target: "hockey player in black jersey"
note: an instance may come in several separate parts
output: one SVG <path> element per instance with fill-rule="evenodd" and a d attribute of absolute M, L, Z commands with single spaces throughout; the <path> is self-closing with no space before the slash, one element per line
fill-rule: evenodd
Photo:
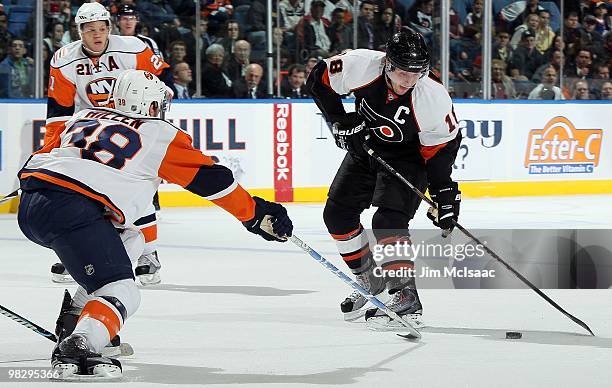
<path fill-rule="evenodd" d="M 409 241 L 408 226 L 420 203 L 420 198 L 399 180 L 390 174 L 363 150 L 364 141 L 415 186 L 422 191 L 428 189 L 432 199 L 437 205 L 439 211 L 427 213 L 435 225 L 450 232 L 459 214 L 460 192 L 457 185 L 451 178 L 452 167 L 461 139 L 450 96 L 436 75 L 429 69 L 430 55 L 421 34 L 403 31 L 392 36 L 386 46 L 386 52 L 358 49 L 320 61 L 313 69 L 307 81 L 307 88 L 330 125 L 337 145 L 348 151 L 331 185 L 324 211 L 324 220 L 329 232 L 336 241 L 339 252 L 361 285 L 373 295 L 388 296 L 388 306 L 397 313 L 420 323 L 422 308 L 413 277 L 382 277 L 375 269 L 378 264 L 385 270 L 405 270 L 400 272 L 409 273 L 415 264 L 406 257 L 387 257 L 377 264 L 374 260 L 366 235 L 360 222 L 360 214 L 371 205 L 378 207 L 372 219 L 372 229 L 379 245 Z M 391 329 L 397 325 L 377 309 L 366 310 L 367 300 L 355 291 L 340 304 L 345 320 L 355 320 L 365 314 L 367 325 L 373 329 Z M 356 112 L 345 113 L 340 96 L 354 93 Z"/>

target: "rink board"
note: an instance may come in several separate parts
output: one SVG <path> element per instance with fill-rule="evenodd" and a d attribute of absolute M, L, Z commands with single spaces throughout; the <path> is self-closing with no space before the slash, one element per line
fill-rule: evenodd
<path fill-rule="evenodd" d="M 482 101 L 476 102 L 463 100 L 455 102 L 455 110 L 463 136 L 463 141 L 454 166 L 453 178 L 459 181 L 465 197 L 482 197 L 612 193 L 612 162 L 609 126 L 612 121 L 612 111 L 609 104 L 594 102 L 586 103 L 568 102 L 552 103 L 510 102 L 494 103 Z M 176 101 L 167 117 L 192 137 L 195 146 L 230 168 L 240 183 L 252 192 L 270 199 L 287 202 L 320 202 L 325 200 L 328 187 L 344 155 L 334 144 L 326 124 L 314 103 L 309 100 L 290 103 L 286 100 L 262 100 L 255 103 L 243 100 L 192 100 L 186 103 Z M 16 173 L 43 138 L 46 107 L 43 101 L 21 100 L 5 100 L 0 105 L 0 193 L 9 193 L 17 187 Z M 162 206 L 201 206 L 208 202 L 174 185 L 164 183 L 160 189 Z M 6 212 L 15 207 L 15 201 L 0 206 L 0 212 Z M 347 99 L 346 110 L 353 110 L 353 103 Z"/>

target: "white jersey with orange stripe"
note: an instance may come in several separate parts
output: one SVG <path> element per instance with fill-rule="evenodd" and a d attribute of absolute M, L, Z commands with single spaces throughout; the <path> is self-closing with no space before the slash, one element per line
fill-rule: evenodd
<path fill-rule="evenodd" d="M 66 123 L 66 129 L 50 144 L 34 154 L 20 172 L 22 181 L 31 179 L 78 192 L 104 204 L 111 213 L 115 221 L 121 224 L 130 224 L 146 214 L 152 198 L 162 179 L 178 184 L 226 209 L 241 221 L 250 220 L 254 214 L 254 203 L 249 194 L 234 180 L 231 170 L 216 164 L 212 159 L 193 147 L 191 139 L 187 134 L 164 120 L 134 115 L 129 116 L 117 110 L 106 108 L 94 108 L 81 111 Z"/>
<path fill-rule="evenodd" d="M 327 66 L 329 85 L 335 93 L 342 95 L 346 95 L 358 89 L 365 87 L 373 82 L 383 74 L 386 54 L 383 52 L 365 49 L 355 49 L 347 52 L 343 54 L 324 59 Z"/>
<path fill-rule="evenodd" d="M 83 49 L 81 40 L 73 42 L 56 51 L 50 64 L 47 117 L 47 132 L 45 142 L 49 141 L 53 131 L 62 130 L 56 123 L 65 123 L 74 113 L 86 108 L 97 107 L 113 107 L 111 96 L 112 88 L 117 76 L 127 69 L 136 69 L 148 71 L 158 76 L 169 66 L 140 39 L 133 36 L 124 36 L 110 35 L 107 48 L 101 56 L 95 58 L 86 55 Z"/>

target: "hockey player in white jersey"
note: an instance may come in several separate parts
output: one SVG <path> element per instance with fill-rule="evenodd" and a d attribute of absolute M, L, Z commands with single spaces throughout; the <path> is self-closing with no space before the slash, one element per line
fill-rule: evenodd
<path fill-rule="evenodd" d="M 41 150 L 33 154 L 19 174 L 22 192 L 18 220 L 21 230 L 33 242 L 54 250 L 81 288 L 80 297 L 74 300 L 82 310 L 75 328 L 60 333 L 59 341 L 52 354 L 52 367 L 65 380 L 88 380 L 120 377 L 123 373 L 119 361 L 100 355 L 101 350 L 119 331 L 125 322 L 139 308 L 140 296 L 130 261 L 143 246 L 132 224 L 145 212 L 150 198 L 157 189 L 162 179 L 175 183 L 223 208 L 244 224 L 248 231 L 255 233 L 267 240 L 284 241 L 292 234 L 292 224 L 283 206 L 250 195 L 234 180 L 231 170 L 215 163 L 212 159 L 193 148 L 191 138 L 178 128 L 158 117 L 165 104 L 165 86 L 159 79 L 147 71 L 127 70 L 117 80 L 113 95 L 117 108 L 90 108 L 77 113 L 67 123 L 65 129 Z"/>
<path fill-rule="evenodd" d="M 65 122 L 76 112 L 89 107 L 114 107 L 110 93 L 117 76 L 127 69 L 137 69 L 146 70 L 158 76 L 168 87 L 168 93 L 172 94 L 173 79 L 169 66 L 141 40 L 135 37 L 110 35 L 111 20 L 109 12 L 98 2 L 83 4 L 78 10 L 75 19 L 81 40 L 68 44 L 57 51 L 51 60 L 49 80 L 45 144 L 52 142 L 63 130 Z M 143 285 L 160 283 L 161 279 L 159 274 L 161 266 L 157 253 L 157 224 L 155 210 L 152 203 L 149 211 L 137 224 L 145 235 L 145 250 L 137 265 L 137 276 Z M 57 263 L 52 266 L 52 281 L 57 282 L 73 281 L 62 264 Z"/>
<path fill-rule="evenodd" d="M 415 186 L 422 191 L 428 188 L 433 201 L 437 203 L 438 215 L 428 214 L 436 226 L 446 230 L 451 230 L 459 214 L 460 194 L 457 184 L 451 180 L 452 167 L 461 139 L 450 96 L 438 78 L 429 68 L 430 56 L 422 36 L 416 33 L 401 32 L 394 35 L 387 43 L 386 52 L 358 49 L 319 62 L 313 69 L 308 79 L 307 88 L 330 125 L 337 145 L 348 151 L 331 185 L 324 211 L 324 220 L 329 232 L 336 241 L 339 252 L 362 286 L 373 295 L 388 296 L 390 308 L 401 316 L 413 319 L 417 325 L 421 322 L 422 307 L 413 277 L 380 277 L 381 271 L 374 271 L 378 264 L 385 270 L 400 270 L 393 273 L 413 274 L 414 263 L 407 257 L 386 257 L 378 263 L 374 261 L 364 229 L 360 222 L 360 214 L 371 205 L 378 207 L 372 219 L 372 228 L 379 245 L 393 245 L 398 242 L 410 241 L 408 226 L 420 203 L 420 198 L 394 176 L 390 174 L 363 150 L 364 141 Z M 373 329 L 393 329 L 398 324 L 376 309 L 367 310 L 367 300 L 355 291 L 340 304 L 345 320 L 355 320 L 365 314 L 367 325 Z M 340 97 L 354 92 L 356 112 L 346 113 Z"/>

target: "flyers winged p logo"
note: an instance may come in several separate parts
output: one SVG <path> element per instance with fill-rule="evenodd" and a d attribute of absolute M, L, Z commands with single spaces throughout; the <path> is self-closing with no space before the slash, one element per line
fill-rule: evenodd
<path fill-rule="evenodd" d="M 369 105 L 365 99 L 362 99 L 359 106 L 359 112 L 367 121 L 371 131 L 381 140 L 389 142 L 401 142 L 403 139 L 403 133 L 394 121 L 375 112 Z"/>

